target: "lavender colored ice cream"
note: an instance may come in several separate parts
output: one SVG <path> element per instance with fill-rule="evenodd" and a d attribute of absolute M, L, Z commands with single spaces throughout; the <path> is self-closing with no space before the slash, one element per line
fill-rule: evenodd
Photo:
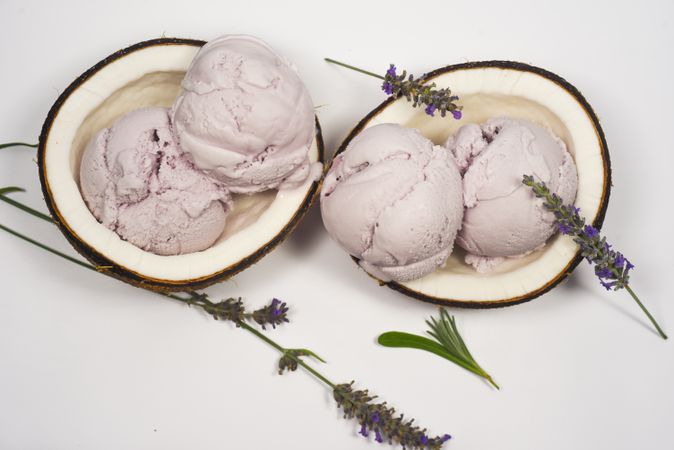
<path fill-rule="evenodd" d="M 463 175 L 463 194 L 466 209 L 461 230 L 457 237 L 457 244 L 468 252 L 466 262 L 473 265 L 479 272 L 488 272 L 507 258 L 523 256 L 543 246 L 555 231 L 553 215 L 542 207 L 542 201 L 534 197 L 531 191 L 522 184 L 522 176 L 528 173 L 544 183 L 566 203 L 574 203 L 578 182 L 575 164 L 563 141 L 548 130 L 527 120 L 499 118 L 490 120 L 481 125 L 469 124 L 461 127 L 455 136 L 450 136 L 445 146 L 451 151 Z"/>
<path fill-rule="evenodd" d="M 360 264 L 366 271 L 382 280 L 408 281 L 419 278 L 444 265 L 453 248 L 453 243 L 463 217 L 461 178 L 457 167 L 446 148 L 436 146 L 414 129 L 409 129 L 393 124 L 381 124 L 364 130 L 352 140 L 345 151 L 336 157 L 325 179 L 321 195 L 321 210 L 325 227 L 332 237 L 350 254 L 360 259 Z"/>
<path fill-rule="evenodd" d="M 300 183 L 310 175 L 309 149 L 314 138 L 315 128 L 313 105 L 309 93 L 294 69 L 261 40 L 246 35 L 226 35 L 209 42 L 202 47 L 192 62 L 182 83 L 182 92 L 173 106 L 172 116 L 177 138 L 183 149 L 192 154 L 198 167 L 211 173 L 226 184 L 231 191 L 237 193 L 253 193 Z"/>
<path fill-rule="evenodd" d="M 98 221 L 137 247 L 161 255 L 173 255 L 201 251 L 211 246 L 223 231 L 227 214 L 231 208 L 231 198 L 226 188 L 218 181 L 211 179 L 195 167 L 190 157 L 179 148 L 172 133 L 168 110 L 163 108 L 148 108 L 131 112 L 115 122 L 112 127 L 104 129 L 89 143 L 84 153 L 80 170 L 80 185 L 85 202 Z"/>

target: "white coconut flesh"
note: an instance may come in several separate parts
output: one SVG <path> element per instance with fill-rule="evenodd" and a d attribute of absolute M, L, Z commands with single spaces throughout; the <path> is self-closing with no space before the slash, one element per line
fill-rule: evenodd
<path fill-rule="evenodd" d="M 170 107 L 177 96 L 186 70 L 199 48 L 195 45 L 175 43 L 150 46 L 136 50 L 109 63 L 80 85 L 65 101 L 54 119 L 46 141 L 44 160 L 45 180 L 48 184 L 53 205 L 64 224 L 74 236 L 114 263 L 146 279 L 172 283 L 207 278 L 239 263 L 267 245 L 285 228 L 310 197 L 313 180 L 308 180 L 301 186 L 292 190 L 268 191 L 254 195 L 234 196 L 234 206 L 227 218 L 225 230 L 213 246 L 201 252 L 171 256 L 160 256 L 143 250 L 123 240 L 115 233 L 98 222 L 86 206 L 79 189 L 79 168 L 83 152 L 88 141 L 102 129 L 110 126 L 121 116 L 138 108 L 153 106 Z M 310 161 L 319 161 L 319 149 L 316 137 L 310 150 Z"/>
<path fill-rule="evenodd" d="M 461 69 L 441 74 L 431 79 L 440 87 L 449 87 L 460 98 L 459 102 L 463 107 L 463 119 L 456 121 L 449 114 L 446 118 L 430 117 L 424 113 L 423 108 L 414 108 L 403 98 L 394 101 L 369 120 L 364 128 L 383 123 L 398 123 L 411 128 L 417 128 L 436 144 L 442 144 L 463 125 L 470 123 L 482 123 L 490 118 L 503 116 L 530 120 L 550 129 L 565 142 L 577 165 L 579 181 L 576 204 L 590 224 L 600 213 L 609 175 L 604 166 L 602 151 L 603 145 L 590 115 L 574 96 L 559 84 L 541 75 L 521 70 L 491 67 Z M 491 273 L 481 275 L 464 262 L 465 252 L 456 245 L 445 267 L 420 279 L 399 284 L 407 290 L 420 294 L 428 300 L 469 303 L 512 302 L 540 292 L 566 272 L 577 254 L 578 248 L 570 237 L 557 234 L 551 238 L 543 248 L 524 257 L 508 259 Z"/>

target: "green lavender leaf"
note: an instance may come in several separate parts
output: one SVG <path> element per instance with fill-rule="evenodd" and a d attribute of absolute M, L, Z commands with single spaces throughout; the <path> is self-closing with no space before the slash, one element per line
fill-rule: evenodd
<path fill-rule="evenodd" d="M 12 143 L 8 143 L 0 144 L 0 149 L 8 148 L 12 147 L 21 146 L 34 148 L 38 148 L 38 144 L 31 144 L 20 142 L 10 142 Z"/>
<path fill-rule="evenodd" d="M 8 187 L 0 188 L 0 195 L 2 195 L 17 192 L 25 192 L 25 189 L 18 187 L 14 186 L 10 186 Z"/>
<path fill-rule="evenodd" d="M 8 187 L 0 188 L 0 200 L 18 208 L 34 216 L 46 221 L 53 223 L 53 221 L 51 217 L 27 206 L 10 198 L 5 195 L 18 192 L 25 192 L 24 188 L 13 186 Z"/>
<path fill-rule="evenodd" d="M 430 328 L 428 332 L 435 340 L 422 336 L 403 332 L 393 331 L 381 334 L 377 340 L 380 345 L 393 348 L 412 348 L 426 351 L 446 359 L 485 379 L 495 387 L 500 389 L 488 373 L 481 368 L 469 351 L 456 326 L 455 319 L 441 308 L 439 319 L 432 318 L 426 322 Z"/>

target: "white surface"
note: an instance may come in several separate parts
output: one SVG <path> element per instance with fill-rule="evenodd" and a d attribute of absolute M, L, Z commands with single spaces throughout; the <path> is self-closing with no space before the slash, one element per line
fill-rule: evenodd
<path fill-rule="evenodd" d="M 2 94 L 0 140 L 34 140 L 53 100 L 78 74 L 117 48 L 162 34 L 209 39 L 226 32 L 249 32 L 264 38 L 299 67 L 319 109 L 328 148 L 333 150 L 352 125 L 383 98 L 376 80 L 322 63 L 321 57 L 330 56 L 382 72 L 390 61 L 418 73 L 449 63 L 481 59 L 514 59 L 538 65 L 566 77 L 585 94 L 602 119 L 613 161 L 614 187 L 604 229 L 612 242 L 637 264 L 632 284 L 670 335 L 674 335 L 674 308 L 669 287 L 673 265 L 671 174 L 674 158 L 669 139 L 674 91 L 671 83 L 674 5 L 667 1 L 643 3 L 638 7 L 616 2 L 496 2 L 480 7 L 474 2 L 426 2 L 421 6 L 367 2 L 314 2 L 295 9 L 286 2 L 204 3 L 201 9 L 163 2 L 48 2 L 3 0 L 0 6 L 0 45 Z M 501 310 L 453 310 L 472 352 L 503 387 L 499 393 L 449 362 L 419 351 L 381 348 L 373 343 L 379 332 L 395 329 L 421 333 L 424 319 L 436 310 L 372 283 L 327 237 L 315 207 L 293 236 L 268 257 L 230 282 L 208 290 L 214 297 L 243 294 L 254 307 L 276 295 L 292 304 L 292 323 L 268 334 L 288 346 L 308 346 L 329 360 L 321 369 L 333 380 L 356 380 L 435 433 L 455 436 L 446 449 L 669 449 L 674 411 L 674 341 L 659 340 L 626 293 L 607 294 L 586 266 L 579 267 L 567 283 L 534 302 Z M 0 317 L 0 449 L 188 449 L 353 449 L 384 448 L 357 435 L 357 425 L 341 419 L 327 390 L 304 373 L 275 375 L 276 353 L 252 336 L 193 310 L 87 271 L 50 255 L 1 232 L 3 307 Z M 0 153 L 1 185 L 24 185 L 30 193 L 16 197 L 42 207 L 32 150 L 16 148 Z M 0 208 L 0 221 L 71 253 L 59 231 L 3 204 Z"/>

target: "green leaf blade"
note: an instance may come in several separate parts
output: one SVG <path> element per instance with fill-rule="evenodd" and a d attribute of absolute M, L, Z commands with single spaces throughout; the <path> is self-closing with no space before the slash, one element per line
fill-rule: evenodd
<path fill-rule="evenodd" d="M 426 351 L 446 359 L 483 378 L 496 388 L 501 389 L 490 376 L 474 359 L 460 334 L 454 317 L 448 314 L 446 310 L 441 308 L 439 318 L 431 317 L 425 321 L 429 328 L 427 332 L 433 339 L 408 333 L 395 331 L 384 333 L 378 337 L 379 344 L 389 347 L 412 348 Z"/>
<path fill-rule="evenodd" d="M 409 348 L 423 350 L 435 354 L 452 362 L 484 378 L 483 371 L 469 362 L 460 358 L 448 351 L 439 343 L 425 337 L 408 333 L 395 331 L 382 333 L 378 338 L 378 343 L 386 347 L 395 348 Z"/>

